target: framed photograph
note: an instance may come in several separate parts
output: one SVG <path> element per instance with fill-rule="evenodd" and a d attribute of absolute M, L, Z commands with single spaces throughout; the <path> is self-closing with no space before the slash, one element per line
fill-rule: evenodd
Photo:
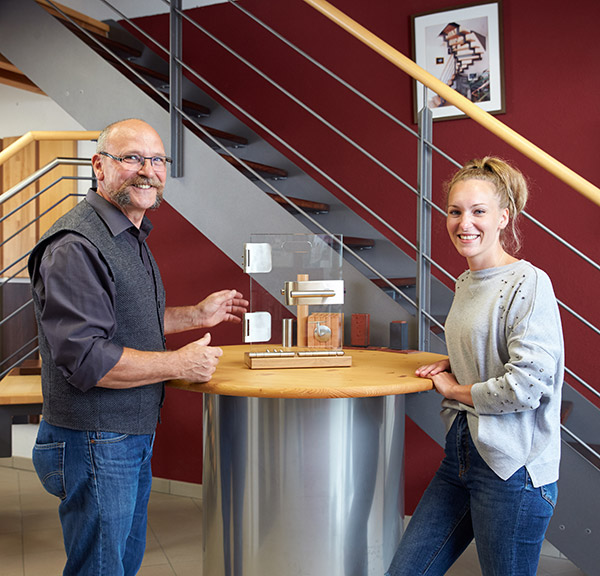
<path fill-rule="evenodd" d="M 411 16 L 412 18 L 413 42 L 413 59 L 417 64 L 489 113 L 504 113 L 504 92 L 502 44 L 502 13 L 500 0 Z M 464 113 L 444 100 L 434 92 L 415 81 L 414 94 L 414 115 L 416 120 L 418 111 L 422 109 L 425 103 L 431 108 L 434 120 L 464 117 Z"/>

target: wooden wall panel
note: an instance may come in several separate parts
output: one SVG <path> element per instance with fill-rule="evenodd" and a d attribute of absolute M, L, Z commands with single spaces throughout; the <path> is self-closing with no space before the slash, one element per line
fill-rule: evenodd
<path fill-rule="evenodd" d="M 77 176 L 77 167 L 59 166 L 46 175 L 38 182 L 31 185 L 6 202 L 0 208 L 0 216 L 5 217 L 0 226 L 0 238 L 2 242 L 0 249 L 0 260 L 3 272 L 0 276 L 27 278 L 26 257 L 10 268 L 6 267 L 20 259 L 31 250 L 39 238 L 55 220 L 76 204 L 77 180 L 58 180 L 63 176 Z M 57 157 L 77 157 L 77 143 L 73 141 L 42 141 L 30 144 L 5 163 L 2 168 L 0 183 L 0 193 L 5 192 Z M 14 210 L 55 181 L 59 181 L 38 198 L 34 199 L 14 214 L 7 216 Z M 7 137 L 1 141 L 4 148 L 16 141 L 18 137 Z M 66 199 L 37 220 L 38 216 L 65 197 Z"/>
<path fill-rule="evenodd" d="M 4 169 L 3 165 L 0 165 L 0 194 L 4 191 L 3 183 L 3 179 Z M 4 239 L 3 231 L 3 223 L 1 218 L 2 214 L 2 210 L 0 206 L 0 242 Z M 0 249 L 0 270 L 4 269 L 3 260 L 3 255 L 1 247 Z M 0 137 L 0 151 L 4 148 L 5 144 L 5 140 Z"/>
<path fill-rule="evenodd" d="M 14 210 L 26 201 L 34 196 L 37 190 L 36 184 L 30 186 L 0 206 L 2 217 L 6 217 L 2 224 L 2 253 L 3 271 L 2 276 L 8 277 L 13 276 L 24 278 L 28 277 L 25 258 L 13 266 L 11 264 L 20 259 L 33 248 L 36 241 L 36 226 L 25 227 L 36 217 L 36 204 L 34 200 L 14 214 L 7 216 Z M 34 172 L 37 168 L 37 159 L 36 146 L 32 144 L 19 152 L 3 165 L 2 182 L 2 191 L 6 191 Z M 6 137 L 2 140 L 5 147 L 14 142 L 17 138 Z"/>
<path fill-rule="evenodd" d="M 59 166 L 40 179 L 39 190 L 43 190 L 55 182 L 55 184 L 41 195 L 38 200 L 38 212 L 41 216 L 38 225 L 38 238 L 61 216 L 77 204 L 77 199 L 75 195 L 77 191 L 77 180 L 58 180 L 63 176 L 77 176 L 77 168 L 73 166 Z M 77 157 L 77 141 L 39 141 L 38 145 L 39 167 L 42 167 L 56 158 L 61 157 Z M 53 207 L 58 201 L 62 201 L 57 206 Z M 43 215 L 46 211 L 50 210 L 47 214 Z"/>

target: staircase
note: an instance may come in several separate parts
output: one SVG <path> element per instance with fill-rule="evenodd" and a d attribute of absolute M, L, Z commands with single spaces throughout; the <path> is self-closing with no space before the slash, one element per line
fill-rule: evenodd
<path fill-rule="evenodd" d="M 169 180 L 165 197 L 170 204 L 235 262 L 241 262 L 242 246 L 253 233 L 293 233 L 316 232 L 313 222 L 305 216 L 308 211 L 318 216 L 319 222 L 334 232 L 352 231 L 354 246 L 369 254 L 369 262 L 406 291 L 414 290 L 414 262 L 355 213 L 350 211 L 332 194 L 305 175 L 291 162 L 245 127 L 231 129 L 236 123 L 231 113 L 219 106 L 190 82 L 185 85 L 185 106 L 189 114 L 201 119 L 206 132 L 198 129 L 188 121 L 183 134 L 183 177 Z M 91 130 L 98 129 L 118 118 L 143 117 L 153 125 L 167 144 L 170 139 L 170 122 L 164 99 L 149 91 L 147 85 L 112 58 L 106 59 L 32 1 L 4 0 L 0 6 L 0 51 L 81 124 Z M 600 550 L 591 544 L 592 536 L 600 531 L 600 499 L 597 489 L 600 473 L 593 457 L 585 456 L 568 440 L 562 445 L 565 453 L 561 470 L 561 497 L 548 535 L 548 539 L 589 575 L 600 574 Z M 370 311 L 372 345 L 387 346 L 390 319 L 409 321 L 411 342 L 415 341 L 413 312 L 385 293 L 360 261 L 356 259 L 344 263 L 343 272 L 347 297 L 345 306 L 348 311 Z M 407 414 L 439 443 L 443 445 L 443 431 L 438 417 L 439 397 L 434 394 L 419 394 L 407 398 Z M 591 444 L 597 444 L 600 433 L 597 407 L 566 385 L 565 396 L 575 407 L 567 421 L 581 427 L 581 438 Z M 155 66 L 135 65 L 136 71 L 150 82 L 166 90 L 168 79 L 160 59 L 154 59 Z M 434 316 L 443 316 L 452 296 L 440 282 L 433 287 Z M 243 163 L 225 153 L 215 140 L 226 148 L 243 151 Z M 264 183 L 276 179 L 281 195 L 273 193 Z M 432 351 L 443 351 L 443 341 L 435 338 Z M 111 105 L 96 105 L 105 99 L 109 87 Z M 144 60 L 142 50 L 130 57 Z M 196 210 L 199 204 L 210 206 L 211 210 Z M 32 29 L 40 32 L 33 37 L 25 32 Z M 226 234 L 222 223 L 227 221 Z"/>

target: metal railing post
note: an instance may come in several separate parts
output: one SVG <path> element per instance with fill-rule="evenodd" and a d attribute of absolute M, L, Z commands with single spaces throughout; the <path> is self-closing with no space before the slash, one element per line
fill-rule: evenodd
<path fill-rule="evenodd" d="M 429 351 L 431 342 L 430 333 L 431 322 L 429 318 L 431 307 L 431 219 L 432 179 L 432 150 L 428 142 L 432 142 L 433 123 L 431 111 L 426 105 L 419 113 L 418 168 L 417 236 L 417 269 L 416 278 L 417 322 L 418 350 Z"/>
<path fill-rule="evenodd" d="M 171 0 L 170 5 L 170 66 L 169 70 L 170 80 L 170 94 L 169 105 L 171 133 L 171 155 L 173 159 L 171 170 L 171 176 L 177 178 L 183 176 L 183 137 L 182 118 L 180 112 L 182 105 L 182 68 L 180 63 L 182 59 L 182 27 L 181 8 L 182 0 Z"/>

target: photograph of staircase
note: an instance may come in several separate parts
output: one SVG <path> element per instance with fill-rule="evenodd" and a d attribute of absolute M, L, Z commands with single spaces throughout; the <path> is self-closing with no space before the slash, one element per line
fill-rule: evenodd
<path fill-rule="evenodd" d="M 501 21 L 501 5 L 493 2 L 486 4 L 413 16 L 414 54 L 415 61 L 435 77 L 470 101 L 478 104 L 488 112 L 500 112 L 504 111 L 503 76 L 503 57 Z M 432 110 L 435 118 L 453 118 L 459 115 L 460 111 L 443 97 L 431 91 L 427 97 L 427 104 Z M 423 96 L 417 85 L 415 97 L 417 109 L 422 106 Z"/>

